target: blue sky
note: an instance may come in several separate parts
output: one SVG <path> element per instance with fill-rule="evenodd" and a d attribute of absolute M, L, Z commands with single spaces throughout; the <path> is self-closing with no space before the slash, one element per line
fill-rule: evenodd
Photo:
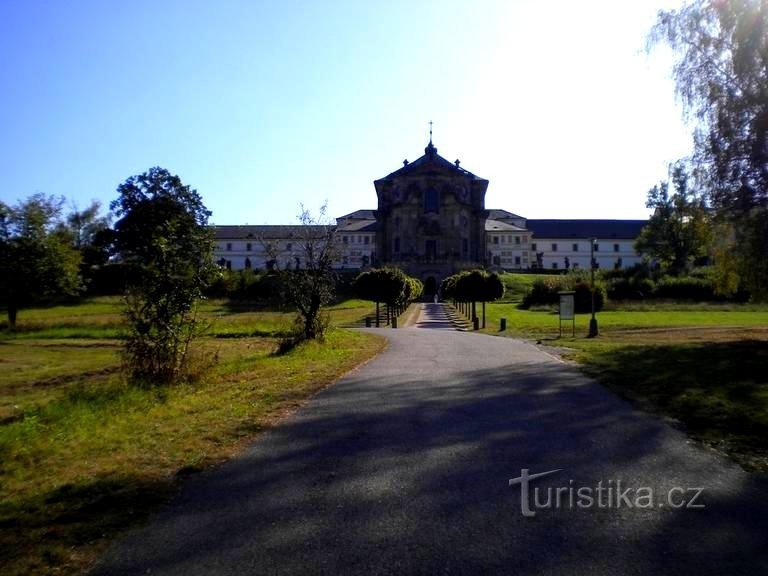
<path fill-rule="evenodd" d="M 591 1 L 480 0 L 476 2 L 386 1 L 150 1 L 112 2 L 0 0 L 0 198 L 10 203 L 36 192 L 65 196 L 83 207 L 93 198 L 107 204 L 116 197 L 116 187 L 128 177 L 158 164 L 177 174 L 201 193 L 217 224 L 294 222 L 301 202 L 314 209 L 327 200 L 332 216 L 377 205 L 372 182 L 421 155 L 428 140 L 428 120 L 434 120 L 434 141 L 440 154 L 490 181 L 485 204 L 533 218 L 643 218 L 649 213 L 644 206 L 646 190 L 666 175 L 667 163 L 689 152 L 690 136 L 675 100 L 668 51 L 645 54 L 645 37 L 658 9 L 676 5 L 675 0 Z"/>

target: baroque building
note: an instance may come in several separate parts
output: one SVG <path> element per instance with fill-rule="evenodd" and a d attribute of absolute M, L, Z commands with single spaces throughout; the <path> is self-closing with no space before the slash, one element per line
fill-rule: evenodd
<path fill-rule="evenodd" d="M 379 205 L 375 213 L 377 225 L 377 251 L 382 262 L 396 265 L 412 275 L 425 278 L 441 278 L 458 269 L 470 268 L 485 260 L 485 222 L 487 218 L 485 195 L 489 182 L 460 167 L 459 159 L 452 163 L 441 157 L 430 139 L 424 155 L 410 164 L 406 159 L 402 168 L 374 182 Z"/>
<path fill-rule="evenodd" d="M 412 162 L 404 161 L 401 168 L 374 182 L 378 208 L 359 210 L 336 219 L 336 241 L 340 244 L 336 268 L 356 270 L 370 266 L 394 265 L 423 280 L 427 293 L 432 293 L 444 277 L 460 270 L 482 266 L 498 270 L 515 270 L 589 268 L 592 249 L 596 266 L 604 268 L 625 268 L 640 262 L 643 257 L 634 250 L 634 243 L 646 220 L 533 220 L 499 209 L 486 209 L 484 200 L 489 181 L 440 156 L 430 137 L 424 155 Z M 265 269 L 276 256 L 280 265 L 301 265 L 298 241 L 307 230 L 301 225 L 258 226 L 216 226 L 216 258 L 222 266 L 233 269 Z M 272 249 L 265 250 L 266 241 Z"/>

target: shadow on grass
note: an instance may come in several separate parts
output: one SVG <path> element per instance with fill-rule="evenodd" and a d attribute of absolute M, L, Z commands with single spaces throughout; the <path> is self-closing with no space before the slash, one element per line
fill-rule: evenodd
<path fill-rule="evenodd" d="M 748 468 L 768 470 L 768 374 L 765 369 L 768 364 L 768 342 L 752 340 L 729 342 L 692 344 L 636 345 L 590 352 L 583 360 L 587 371 L 620 394 L 651 410 L 659 411 L 676 419 L 694 436 L 724 450 Z"/>
<path fill-rule="evenodd" d="M 130 476 L 102 478 L 81 484 L 67 484 L 33 499 L 5 502 L 0 505 L 0 572 L 7 575 L 31 573 L 48 573 L 55 568 L 59 574 L 81 573 L 84 566 L 94 559 L 90 556 L 101 550 L 116 533 L 137 522 L 142 522 L 150 512 L 169 499 L 175 492 L 175 484 L 171 479 L 153 480 Z M 79 552 L 79 547 L 87 547 L 89 557 L 82 557 Z M 34 565 L 30 565 L 30 558 L 36 558 Z"/>

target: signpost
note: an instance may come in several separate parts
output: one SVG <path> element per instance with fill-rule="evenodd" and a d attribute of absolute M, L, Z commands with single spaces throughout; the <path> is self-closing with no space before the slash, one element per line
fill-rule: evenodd
<path fill-rule="evenodd" d="M 575 292 L 559 292 L 559 319 L 560 337 L 562 337 L 563 327 L 563 321 L 568 321 L 569 319 L 572 323 L 572 336 L 575 337 Z"/>

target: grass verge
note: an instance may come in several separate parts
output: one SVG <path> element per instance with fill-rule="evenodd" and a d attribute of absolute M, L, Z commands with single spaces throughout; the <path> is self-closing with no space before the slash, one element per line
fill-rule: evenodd
<path fill-rule="evenodd" d="M 232 456 L 255 434 L 304 402 L 308 397 L 383 349 L 384 340 L 374 336 L 341 330 L 331 330 L 324 344 L 308 342 L 281 356 L 274 355 L 276 340 L 267 338 L 208 339 L 204 344 L 206 356 L 218 358 L 216 366 L 205 379 L 194 384 L 146 390 L 126 385 L 116 370 L 115 342 L 88 343 L 76 351 L 67 348 L 83 342 L 72 341 L 63 343 L 29 339 L 22 342 L 7 342 L 0 346 L 0 397 L 7 414 L 0 427 L 0 573 L 9 575 L 36 573 L 81 574 L 118 532 L 140 521 L 176 489 L 180 477 Z M 17 377 L 23 364 L 26 378 Z"/>

